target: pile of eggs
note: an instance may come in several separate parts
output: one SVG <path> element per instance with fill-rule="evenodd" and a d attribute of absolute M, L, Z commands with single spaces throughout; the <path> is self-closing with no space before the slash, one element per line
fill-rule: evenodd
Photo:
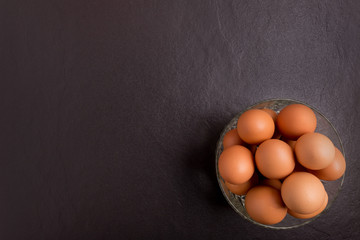
<path fill-rule="evenodd" d="M 291 104 L 282 109 L 278 114 L 270 109 L 252 109 L 245 112 L 239 117 L 236 128 L 227 132 L 223 139 L 223 151 L 219 157 L 218 166 L 219 172 L 229 190 L 236 195 L 245 195 L 245 207 L 248 214 L 254 221 L 268 225 L 279 223 L 284 219 L 287 213 L 296 218 L 305 219 L 314 217 L 320 213 L 326 208 L 328 201 L 328 195 L 321 180 L 330 181 L 337 180 L 344 174 L 346 167 L 345 160 L 340 150 L 336 148 L 328 137 L 320 133 L 315 132 L 317 121 L 314 112 L 308 107 L 302 104 Z"/>

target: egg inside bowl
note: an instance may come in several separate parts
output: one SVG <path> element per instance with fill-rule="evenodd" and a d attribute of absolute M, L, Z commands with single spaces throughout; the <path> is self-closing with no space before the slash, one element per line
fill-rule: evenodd
<path fill-rule="evenodd" d="M 338 194 L 342 186 L 344 180 L 345 174 L 336 180 L 330 181 L 321 180 L 322 184 L 323 184 L 327 194 L 327 204 L 325 210 L 316 216 L 311 218 L 304 219 L 293 217 L 288 213 L 281 222 L 271 225 L 262 224 L 252 219 L 246 210 L 245 203 L 246 194 L 242 195 L 237 195 L 230 191 L 225 181 L 220 174 L 219 167 L 219 159 L 224 149 L 223 142 L 225 134 L 231 130 L 237 128 L 238 120 L 241 115 L 246 111 L 252 109 L 270 109 L 277 113 L 278 113 L 284 108 L 289 105 L 296 104 L 301 104 L 310 108 L 314 113 L 316 117 L 316 123 L 317 121 L 315 132 L 321 133 L 329 138 L 337 149 L 345 156 L 342 144 L 338 134 L 334 127 L 326 117 L 317 110 L 306 104 L 298 101 L 287 99 L 274 99 L 264 101 L 251 106 L 239 113 L 227 124 L 222 132 L 217 144 L 216 151 L 216 173 L 219 185 L 225 198 L 231 207 L 240 215 L 247 220 L 253 223 L 267 228 L 276 229 L 287 229 L 299 227 L 309 223 L 325 214 L 327 209 L 330 207 Z"/>

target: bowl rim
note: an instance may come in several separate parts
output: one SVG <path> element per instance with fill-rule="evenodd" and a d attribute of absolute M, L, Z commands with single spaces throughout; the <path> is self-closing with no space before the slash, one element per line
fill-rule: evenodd
<path fill-rule="evenodd" d="M 301 101 L 288 98 L 272 98 L 257 102 L 244 109 L 235 115 L 225 126 L 221 132 L 218 140 L 216 145 L 215 156 L 215 163 L 216 175 L 219 186 L 223 195 L 230 206 L 240 215 L 245 219 L 255 224 L 256 225 L 270 229 L 282 230 L 287 229 L 292 229 L 300 227 L 312 222 L 319 217 L 325 213 L 331 206 L 338 196 L 344 182 L 346 170 L 341 178 L 341 180 L 337 190 L 331 202 L 329 202 L 327 206 L 321 213 L 314 217 L 309 219 L 302 223 L 292 226 L 277 226 L 261 224 L 246 216 L 241 212 L 237 209 L 227 196 L 221 182 L 221 177 L 219 173 L 218 164 L 218 155 L 219 157 L 218 150 L 223 151 L 222 146 L 222 137 L 226 132 L 227 127 L 234 119 L 239 118 L 240 115 L 246 111 L 256 106 L 267 102 L 276 101 L 287 101 L 294 102 L 291 104 L 302 104 L 306 106 L 315 111 L 325 119 L 334 131 L 336 136 L 339 141 L 339 145 L 340 149 L 339 149 L 343 155 L 346 161 L 346 158 L 344 149 L 343 144 L 340 137 L 338 132 L 329 119 L 325 116 L 316 108 L 308 104 Z"/>

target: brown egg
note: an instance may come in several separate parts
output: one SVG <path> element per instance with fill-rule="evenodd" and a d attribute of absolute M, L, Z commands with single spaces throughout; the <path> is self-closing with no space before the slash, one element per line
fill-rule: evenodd
<path fill-rule="evenodd" d="M 239 195 L 243 195 L 247 193 L 252 187 L 258 184 L 258 176 L 256 172 L 254 172 L 254 173 L 250 180 L 242 184 L 236 185 L 226 182 L 225 183 L 225 184 L 229 190 L 230 191 L 235 194 Z"/>
<path fill-rule="evenodd" d="M 275 128 L 274 122 L 270 115 L 264 111 L 257 109 L 252 109 L 243 113 L 239 118 L 237 123 L 237 127 L 238 133 L 241 139 L 247 143 L 252 144 L 258 144 L 262 142 L 267 139 L 269 139 L 273 136 Z"/>
<path fill-rule="evenodd" d="M 267 186 L 257 186 L 251 189 L 250 189 L 245 198 L 245 207 L 247 212 L 251 218 L 257 222 L 268 225 L 270 225 L 278 223 L 284 219 L 287 213 L 287 209 L 282 200 L 280 192 L 274 188 Z"/>
<path fill-rule="evenodd" d="M 309 169 L 313 170 L 317 170 L 322 169 L 327 167 L 331 164 L 334 159 L 335 155 L 335 148 L 333 144 L 329 138 L 322 134 L 318 133 L 307 133 L 300 137 L 297 141 L 295 147 L 295 151 L 296 157 L 300 164 Z"/>
<path fill-rule="evenodd" d="M 247 182 L 251 178 L 253 174 L 255 169 L 253 160 L 253 156 L 249 149 L 243 146 L 238 145 L 234 145 L 224 150 L 220 156 L 218 164 L 219 172 L 223 179 L 227 182 L 234 184 L 241 184 Z"/>
<path fill-rule="evenodd" d="M 233 129 L 229 131 L 225 134 L 225 135 L 223 139 L 223 145 L 224 149 L 234 145 L 243 145 L 244 143 L 239 136 L 237 132 L 237 129 Z"/>
<path fill-rule="evenodd" d="M 284 180 L 281 188 L 281 192 L 282 198 L 286 206 L 293 211 L 302 214 L 309 214 L 313 213 L 320 208 L 323 203 L 325 195 L 325 190 L 323 185 L 319 179 L 311 173 L 305 172 L 294 172 Z"/>
<path fill-rule="evenodd" d="M 346 169 L 346 163 L 344 157 L 338 148 L 335 147 L 335 157 L 332 163 L 327 167 L 323 169 L 317 170 L 310 170 L 308 171 L 312 173 L 319 178 L 324 180 L 331 181 L 339 179 L 344 173 Z"/>
<path fill-rule="evenodd" d="M 262 186 L 263 185 L 266 185 L 274 188 L 280 191 L 281 189 L 282 184 L 280 180 L 276 179 L 265 179 L 261 181 Z"/>
<path fill-rule="evenodd" d="M 292 216 L 296 218 L 302 219 L 306 219 L 314 217 L 321 213 L 326 207 L 328 203 L 328 195 L 325 190 L 325 198 L 322 205 L 319 209 L 314 212 L 310 214 L 300 214 L 295 212 L 290 209 L 288 209 L 288 213 Z"/>
<path fill-rule="evenodd" d="M 315 131 L 317 122 L 316 117 L 313 111 L 308 107 L 302 104 L 291 104 L 282 109 L 278 115 L 277 120 L 277 126 L 282 135 L 291 140 L 295 140 L 302 135 L 306 133 L 310 133 Z"/>
<path fill-rule="evenodd" d="M 256 165 L 261 174 L 270 179 L 280 179 L 285 177 L 290 174 L 293 170 L 295 166 L 294 154 L 290 146 L 286 143 L 280 140 L 276 139 L 269 139 L 260 144 L 257 150 L 255 155 L 255 159 Z"/>

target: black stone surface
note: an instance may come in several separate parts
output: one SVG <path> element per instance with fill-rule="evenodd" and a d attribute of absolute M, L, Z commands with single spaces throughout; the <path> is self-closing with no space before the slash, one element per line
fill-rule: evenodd
<path fill-rule="evenodd" d="M 0 238 L 5 240 L 32 239 L 271 239 L 360 239 L 360 166 L 359 162 L 360 74 L 360 1 L 308 1 L 162 0 L 107 1 L 93 0 L 0 0 Z M 312 105 L 328 117 L 340 134 L 346 152 L 347 170 L 343 189 L 330 210 L 312 223 L 294 230 L 268 230 L 254 225 L 238 216 L 226 202 L 220 191 L 215 177 L 214 158 L 215 144 L 223 127 L 237 113 L 249 105 L 268 98 L 292 98 Z"/>

